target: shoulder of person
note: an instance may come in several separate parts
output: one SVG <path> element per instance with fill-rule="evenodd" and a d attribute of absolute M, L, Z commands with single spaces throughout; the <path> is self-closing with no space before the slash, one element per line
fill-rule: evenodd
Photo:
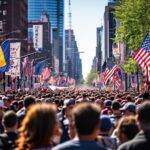
<path fill-rule="evenodd" d="M 53 148 L 51 149 L 54 150 L 67 150 L 65 149 L 69 150 L 70 149 L 71 150 L 71 148 L 73 144 L 73 140 L 70 140 L 61 144 L 59 144 Z"/>
<path fill-rule="evenodd" d="M 105 148 L 99 145 L 95 142 L 88 142 L 84 141 L 86 142 L 75 140 L 71 140 L 69 141 L 68 141 L 64 143 L 60 144 L 52 149 L 53 150 L 84 150 L 82 149 L 87 150 L 91 150 L 92 147 L 94 150 L 107 150 Z"/>
<path fill-rule="evenodd" d="M 119 146 L 118 150 L 132 150 L 134 146 L 135 142 L 135 140 L 133 139 L 129 141 L 124 143 Z"/>
<path fill-rule="evenodd" d="M 0 148 L 2 148 L 3 150 L 3 148 L 8 146 L 9 145 L 8 136 L 6 133 L 2 133 L 1 135 L 0 133 Z"/>

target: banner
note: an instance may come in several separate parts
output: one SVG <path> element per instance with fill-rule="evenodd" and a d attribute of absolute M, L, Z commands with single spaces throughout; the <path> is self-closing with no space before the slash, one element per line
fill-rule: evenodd
<path fill-rule="evenodd" d="M 36 51 L 41 51 L 43 48 L 43 25 L 33 25 L 33 41 L 34 47 Z"/>
<path fill-rule="evenodd" d="M 121 55 L 121 46 L 123 46 L 119 43 L 115 44 L 113 44 L 112 47 L 113 54 L 116 59 L 119 59 Z"/>
<path fill-rule="evenodd" d="M 55 55 L 54 58 L 54 69 L 56 74 L 60 73 L 59 72 L 59 60 Z"/>
<path fill-rule="evenodd" d="M 14 77 L 19 76 L 20 76 L 20 55 L 21 43 L 20 42 L 16 42 L 14 43 L 10 43 L 10 68 L 8 72 L 6 72 L 6 75 L 9 75 Z"/>
<path fill-rule="evenodd" d="M 7 40 L 3 42 L 0 47 L 0 73 L 3 73 L 8 71 L 10 67 L 10 42 Z"/>

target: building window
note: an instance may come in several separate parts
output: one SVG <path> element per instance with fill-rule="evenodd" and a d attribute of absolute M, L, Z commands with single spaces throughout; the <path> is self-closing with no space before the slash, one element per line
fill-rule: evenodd
<path fill-rule="evenodd" d="M 7 1 L 4 1 L 3 4 L 7 4 Z"/>
<path fill-rule="evenodd" d="M 4 16 L 7 15 L 7 11 L 5 10 L 3 10 L 3 14 Z"/>
<path fill-rule="evenodd" d="M 4 31 L 3 30 L 3 23 L 4 22 L 0 21 L 0 32 Z"/>

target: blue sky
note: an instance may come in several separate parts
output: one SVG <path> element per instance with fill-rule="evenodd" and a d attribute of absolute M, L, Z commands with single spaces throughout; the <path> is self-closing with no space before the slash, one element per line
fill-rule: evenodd
<path fill-rule="evenodd" d="M 105 5 L 107 4 L 107 0 L 71 0 L 72 2 L 72 7 L 71 5 L 72 11 L 72 27 L 74 31 L 76 39 L 76 40 L 78 44 L 79 51 L 84 51 L 83 55 L 82 53 L 81 55 L 83 67 L 83 74 L 84 78 L 86 77 L 91 68 L 92 62 L 93 57 L 94 59 L 96 48 L 96 28 L 100 26 L 103 20 Z M 68 26 L 68 0 L 64 0 L 66 1 L 65 8 L 65 27 L 67 30 Z"/>

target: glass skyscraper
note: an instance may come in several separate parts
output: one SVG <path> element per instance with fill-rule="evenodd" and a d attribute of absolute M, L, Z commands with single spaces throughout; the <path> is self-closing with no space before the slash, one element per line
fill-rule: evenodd
<path fill-rule="evenodd" d="M 63 63 L 63 48 L 64 30 L 64 0 L 28 0 L 28 21 L 39 21 L 44 10 L 49 16 L 52 29 L 57 29 L 59 38 L 59 61 L 60 71 L 62 71 Z"/>

